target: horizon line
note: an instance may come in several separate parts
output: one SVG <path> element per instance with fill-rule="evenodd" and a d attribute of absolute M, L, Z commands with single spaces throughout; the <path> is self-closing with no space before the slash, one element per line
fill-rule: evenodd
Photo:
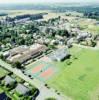
<path fill-rule="evenodd" d="M 15 2 L 10 3 L 12 2 L 8 3 L 2 3 L 4 2 L 0 3 L 0 4 L 4 4 L 2 5 L 7 4 L 56 4 L 54 3 L 60 4 L 64 4 L 62 3 L 68 4 L 72 4 L 72 3 L 76 4 L 79 3 L 77 4 L 86 3 L 92 3 L 90 4 L 94 3 L 92 4 L 99 3 L 99 1 L 94 2 L 94 1 L 89 2 L 91 1 L 87 2 L 89 1 L 85 2 L 87 1 L 79 2 L 59 2 L 55 1 L 57 2 L 19 2 L 15 3 Z"/>

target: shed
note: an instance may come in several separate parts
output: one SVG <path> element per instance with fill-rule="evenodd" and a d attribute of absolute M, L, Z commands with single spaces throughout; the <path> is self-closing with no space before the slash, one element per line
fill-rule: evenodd
<path fill-rule="evenodd" d="M 29 93 L 30 92 L 29 88 L 28 88 L 25 86 L 19 83 L 15 89 L 15 91 L 21 95 L 25 95 Z"/>
<path fill-rule="evenodd" d="M 15 83 L 17 81 L 11 77 L 7 75 L 4 79 L 4 83 L 7 87 L 7 85 L 11 85 Z"/>

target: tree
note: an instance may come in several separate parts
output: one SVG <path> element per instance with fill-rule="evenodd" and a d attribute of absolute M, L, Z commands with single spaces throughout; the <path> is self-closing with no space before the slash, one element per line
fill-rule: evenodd
<path fill-rule="evenodd" d="M 48 45 L 48 48 L 51 49 L 55 49 L 57 48 L 53 45 Z"/>
<path fill-rule="evenodd" d="M 56 100 L 56 98 L 50 97 L 48 98 L 44 99 L 46 100 Z"/>
<path fill-rule="evenodd" d="M 64 36 L 69 37 L 70 35 L 68 31 L 66 30 L 57 30 L 57 34 L 61 36 Z"/>
<path fill-rule="evenodd" d="M 22 67 L 21 63 L 17 61 L 18 62 L 13 63 L 13 66 L 19 69 L 23 68 Z"/>
<path fill-rule="evenodd" d="M 22 38 L 20 39 L 19 40 L 19 45 L 24 45 L 25 44 L 25 40 L 26 39 Z"/>
<path fill-rule="evenodd" d="M 5 58 L 2 53 L 0 56 L 0 59 L 5 60 Z"/>
<path fill-rule="evenodd" d="M 95 47 L 96 46 L 96 42 L 94 41 L 92 41 L 92 47 Z"/>

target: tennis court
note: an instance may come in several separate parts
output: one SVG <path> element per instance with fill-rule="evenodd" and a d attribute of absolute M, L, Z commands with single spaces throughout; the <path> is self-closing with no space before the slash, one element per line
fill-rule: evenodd
<path fill-rule="evenodd" d="M 45 62 L 42 60 L 37 62 L 36 62 L 27 66 L 27 70 L 26 68 L 25 73 L 33 78 L 36 78 L 42 81 L 44 81 L 48 79 L 53 76 L 54 73 L 55 75 L 56 70 L 53 64 L 49 63 L 50 62 Z"/>

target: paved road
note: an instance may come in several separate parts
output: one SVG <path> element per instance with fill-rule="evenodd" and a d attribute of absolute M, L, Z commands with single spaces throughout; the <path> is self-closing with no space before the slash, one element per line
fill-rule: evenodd
<path fill-rule="evenodd" d="M 82 48 L 94 50 L 99 50 L 99 47 L 91 47 L 78 44 L 74 44 L 74 43 L 71 45 L 76 46 Z"/>
<path fill-rule="evenodd" d="M 45 84 L 40 81 L 36 79 L 31 79 L 27 76 L 25 75 L 19 70 L 15 68 L 11 68 L 13 67 L 9 64 L 5 62 L 0 59 L 0 65 L 10 71 L 17 75 L 19 77 L 28 82 L 32 85 L 37 87 L 40 91 L 40 93 L 36 100 L 45 100 L 43 99 L 50 97 L 54 97 L 58 99 L 56 100 L 71 100 L 71 99 L 63 95 L 58 95 L 56 94 L 54 89 L 53 88 L 49 89 L 44 86 L 44 85 Z"/>

